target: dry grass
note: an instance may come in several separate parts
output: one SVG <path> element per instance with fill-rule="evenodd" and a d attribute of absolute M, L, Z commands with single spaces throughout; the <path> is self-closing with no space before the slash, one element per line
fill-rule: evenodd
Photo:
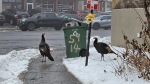
<path fill-rule="evenodd" d="M 133 39 L 130 41 L 126 38 L 123 39 L 126 41 L 126 50 L 125 54 L 122 54 L 123 58 L 124 58 L 125 62 L 128 66 L 131 66 L 126 68 L 131 68 L 131 67 L 136 69 L 140 75 L 140 77 L 143 77 L 145 79 L 150 80 L 150 56 L 149 58 L 150 48 L 149 43 L 148 41 L 150 36 L 145 30 L 143 31 L 142 31 L 140 36 L 142 37 L 139 37 L 145 39 L 143 40 L 143 44 L 139 44 L 137 41 Z M 126 37 L 128 36 L 123 36 Z M 134 49 L 131 49 L 132 48 Z"/>
<path fill-rule="evenodd" d="M 140 37 L 138 37 L 144 41 L 142 42 L 144 43 L 140 44 L 139 43 L 137 40 L 133 39 L 129 40 L 127 36 L 125 35 L 123 35 L 123 37 L 125 41 L 126 46 L 125 51 L 124 53 L 120 53 L 123 55 L 119 56 L 121 58 L 121 62 L 116 63 L 118 64 L 113 63 L 113 66 L 115 70 L 117 75 L 123 76 L 128 80 L 127 76 L 126 78 L 127 73 L 131 73 L 131 75 L 134 71 L 135 70 L 137 71 L 139 75 L 138 77 L 141 78 L 148 80 L 150 80 L 150 41 L 149 43 L 150 39 L 150 34 L 147 26 L 148 24 L 149 23 L 145 22 L 140 18 L 140 20 L 142 24 L 142 28 L 140 33 Z"/>

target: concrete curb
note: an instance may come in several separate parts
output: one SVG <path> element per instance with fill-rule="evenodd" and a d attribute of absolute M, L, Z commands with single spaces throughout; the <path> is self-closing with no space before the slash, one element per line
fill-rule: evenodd
<path fill-rule="evenodd" d="M 9 31 L 20 30 L 19 28 L 0 28 L 0 31 L 5 31 L 5 30 Z"/>

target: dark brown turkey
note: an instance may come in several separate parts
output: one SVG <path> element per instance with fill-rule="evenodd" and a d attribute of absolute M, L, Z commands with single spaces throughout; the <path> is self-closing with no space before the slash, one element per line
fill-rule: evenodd
<path fill-rule="evenodd" d="M 39 50 L 41 54 L 43 57 L 42 61 L 42 62 L 46 62 L 46 57 L 48 57 L 49 60 L 54 61 L 53 57 L 51 56 L 50 49 L 49 45 L 46 43 L 44 35 L 46 33 L 43 33 L 41 37 L 42 37 L 41 41 L 39 45 Z M 43 60 L 44 59 L 45 57 L 45 60 Z"/>
<path fill-rule="evenodd" d="M 103 59 L 104 61 L 104 54 L 113 53 L 117 55 L 114 51 L 112 51 L 110 47 L 105 43 L 101 42 L 98 42 L 98 40 L 95 36 L 94 39 L 95 39 L 93 44 L 98 53 L 102 54 L 101 55 L 101 61 Z"/>

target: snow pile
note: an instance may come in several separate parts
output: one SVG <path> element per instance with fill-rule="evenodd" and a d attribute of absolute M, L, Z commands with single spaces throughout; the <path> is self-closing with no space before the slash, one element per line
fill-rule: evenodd
<path fill-rule="evenodd" d="M 128 74 L 125 76 L 118 76 L 115 71 L 114 66 L 113 68 L 114 63 L 117 64 L 119 62 L 121 62 L 119 58 L 114 54 L 105 54 L 104 57 L 105 61 L 101 61 L 101 54 L 98 53 L 94 47 L 91 47 L 89 51 L 90 51 L 90 55 L 88 61 L 88 66 L 85 66 L 85 62 L 86 58 L 84 57 L 68 58 L 69 59 L 65 58 L 63 59 L 63 63 L 67 68 L 69 72 L 70 72 L 84 84 L 149 84 L 150 82 L 145 80 L 141 78 L 138 78 L 138 74 L 136 72 L 133 74 L 126 72 Z M 99 42 L 111 43 L 110 42 L 110 37 L 101 38 L 97 36 L 96 37 L 98 38 Z M 119 52 L 123 52 L 126 50 L 123 48 L 112 46 L 116 51 L 116 53 Z M 96 36 L 93 37 L 91 37 L 91 42 L 92 44 L 94 40 L 92 39 Z M 127 79 L 126 81 L 126 77 L 129 77 L 128 81 Z M 114 58 L 117 58 L 117 60 L 114 60 Z"/>
<path fill-rule="evenodd" d="M 14 50 L 9 53 L 5 55 L 0 55 L 0 84 L 22 84 L 24 83 L 20 80 L 19 79 L 17 76 L 22 72 L 26 70 L 27 70 L 28 64 L 30 59 L 32 58 L 36 58 L 38 57 L 40 53 L 39 54 L 39 50 L 35 49 L 25 49 L 27 50 L 22 50 L 18 51 Z"/>

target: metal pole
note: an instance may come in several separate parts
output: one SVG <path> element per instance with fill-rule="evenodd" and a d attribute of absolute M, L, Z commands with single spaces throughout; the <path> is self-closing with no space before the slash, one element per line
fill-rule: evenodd
<path fill-rule="evenodd" d="M 89 65 L 88 64 L 88 55 L 90 42 L 91 34 L 91 28 L 92 22 L 90 22 L 89 25 L 88 38 L 87 50 L 86 55 L 86 59 L 85 66 Z M 93 9 L 92 8 L 90 12 L 91 12 L 92 15 L 93 13 Z"/>

